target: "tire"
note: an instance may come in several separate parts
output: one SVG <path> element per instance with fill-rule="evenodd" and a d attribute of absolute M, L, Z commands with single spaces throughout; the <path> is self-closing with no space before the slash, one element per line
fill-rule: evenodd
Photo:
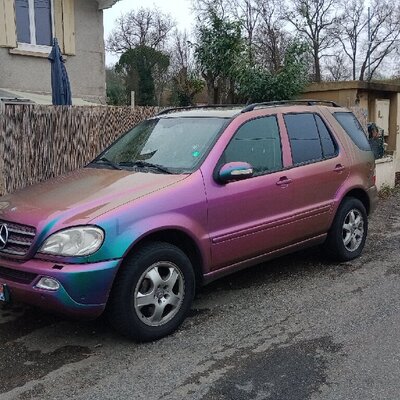
<path fill-rule="evenodd" d="M 348 197 L 343 200 L 337 212 L 325 243 L 324 248 L 330 257 L 338 261 L 348 261 L 359 257 L 364 247 L 367 235 L 368 227 L 368 219 L 365 207 L 361 201 L 352 197 Z"/>
<path fill-rule="evenodd" d="M 195 278 L 193 268 L 189 259 L 178 247 L 164 242 L 151 242 L 140 248 L 130 257 L 122 265 L 114 283 L 107 307 L 107 313 L 109 321 L 118 332 L 134 340 L 141 342 L 154 341 L 172 333 L 180 326 L 190 309 L 194 297 L 195 287 Z"/>

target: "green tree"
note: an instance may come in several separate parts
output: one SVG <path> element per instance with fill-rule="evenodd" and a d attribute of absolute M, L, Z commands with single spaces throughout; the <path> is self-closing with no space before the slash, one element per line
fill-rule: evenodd
<path fill-rule="evenodd" d="M 222 98 L 222 91 L 228 87 L 229 97 L 228 101 L 233 102 L 235 67 L 244 49 L 243 39 L 241 32 L 241 23 L 237 21 L 232 21 L 220 18 L 215 10 L 209 9 L 206 20 L 198 29 L 197 36 L 197 42 L 194 46 L 195 50 L 195 57 L 202 75 L 206 82 L 208 95 L 208 102 L 218 104 Z"/>
<path fill-rule="evenodd" d="M 124 77 L 116 72 L 114 67 L 112 68 L 106 68 L 106 86 L 107 104 L 115 106 L 120 106 L 128 104 L 127 92 L 125 86 Z"/>
<path fill-rule="evenodd" d="M 153 48 L 143 45 L 126 51 L 121 57 L 116 66 L 116 71 L 124 74 L 126 86 L 127 94 L 134 90 L 136 97 L 136 103 L 139 105 L 155 105 L 156 103 L 154 75 L 156 69 L 158 74 L 160 74 L 167 71 L 170 61 L 169 56 Z"/>
<path fill-rule="evenodd" d="M 277 72 L 272 72 L 260 66 L 255 66 L 243 65 L 238 71 L 237 79 L 238 93 L 241 98 L 246 102 L 256 102 L 275 101 L 291 99 L 295 97 L 301 93 L 307 83 L 308 67 L 305 56 L 307 49 L 305 45 L 297 43 L 292 43 L 286 51 L 283 64 Z"/>

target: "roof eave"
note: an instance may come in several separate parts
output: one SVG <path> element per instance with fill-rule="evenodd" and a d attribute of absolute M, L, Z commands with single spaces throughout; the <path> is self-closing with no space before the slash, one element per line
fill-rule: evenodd
<path fill-rule="evenodd" d="M 109 8 L 110 8 L 116 4 L 119 0 L 97 0 L 98 2 L 98 6 L 99 10 L 103 10 Z"/>
<path fill-rule="evenodd" d="M 327 82 L 313 83 L 309 84 L 304 91 L 304 93 L 333 91 L 350 89 L 361 90 L 367 90 L 380 91 L 395 92 L 400 93 L 400 85 L 396 83 L 391 83 L 379 81 L 333 81 Z"/>

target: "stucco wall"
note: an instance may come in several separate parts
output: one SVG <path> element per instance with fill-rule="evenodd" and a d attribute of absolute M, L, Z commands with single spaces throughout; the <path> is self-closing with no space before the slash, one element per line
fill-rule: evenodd
<path fill-rule="evenodd" d="M 387 157 L 382 159 L 376 160 L 376 185 L 379 191 L 383 186 L 387 186 L 393 188 L 395 184 L 396 161 L 391 157 Z"/>
<path fill-rule="evenodd" d="M 357 89 L 344 89 L 340 91 L 336 90 L 314 91 L 310 90 L 304 93 L 299 96 L 304 99 L 327 100 L 334 101 L 342 106 L 347 107 L 354 106 L 356 101 L 357 93 Z"/>
<path fill-rule="evenodd" d="M 400 131 L 399 126 L 400 122 L 399 118 L 400 110 L 400 94 L 396 93 L 391 95 L 390 101 L 391 101 L 390 105 L 389 126 L 389 130 L 390 134 L 388 142 L 389 146 L 389 149 L 393 151 L 397 151 L 397 148 L 400 143 L 397 143 L 400 141 L 399 134 Z"/>
<path fill-rule="evenodd" d="M 97 0 L 75 0 L 76 56 L 67 56 L 66 67 L 71 83 L 73 97 L 79 97 L 98 102 L 104 102 L 105 96 L 105 69 L 103 27 L 103 12 L 98 10 Z M 10 54 L 8 48 L 0 48 L 0 87 L 17 90 L 44 93 L 51 93 L 50 78 L 50 62 L 45 58 Z"/>

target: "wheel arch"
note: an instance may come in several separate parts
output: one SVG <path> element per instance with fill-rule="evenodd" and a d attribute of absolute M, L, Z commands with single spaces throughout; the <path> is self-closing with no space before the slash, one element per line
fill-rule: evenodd
<path fill-rule="evenodd" d="M 365 208 L 368 216 L 370 213 L 370 200 L 366 191 L 360 188 L 355 188 L 346 193 L 346 194 L 343 198 L 340 204 L 344 201 L 344 199 L 352 197 L 357 199 L 361 201 Z"/>
<path fill-rule="evenodd" d="M 152 232 L 140 238 L 129 250 L 124 256 L 124 259 L 130 256 L 139 248 L 151 242 L 163 242 L 171 244 L 177 247 L 185 253 L 190 260 L 194 270 L 196 283 L 196 287 L 203 285 L 203 265 L 204 261 L 200 250 L 194 239 L 184 232 L 178 229 L 174 229 L 165 229 L 158 231 Z"/>

